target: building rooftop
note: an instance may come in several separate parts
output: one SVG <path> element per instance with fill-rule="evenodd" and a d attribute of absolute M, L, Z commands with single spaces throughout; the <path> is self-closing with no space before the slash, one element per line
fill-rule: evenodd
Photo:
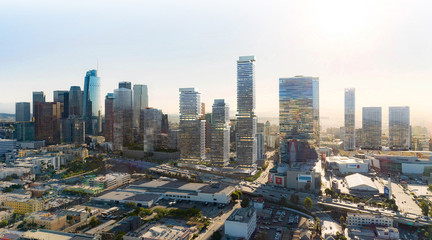
<path fill-rule="evenodd" d="M 368 187 L 372 189 L 377 189 L 375 190 L 379 191 L 377 186 L 375 184 L 370 178 L 358 173 L 350 175 L 349 175 L 345 177 L 346 183 L 347 181 L 347 186 L 349 189 L 358 187 L 363 186 L 364 186 Z"/>
<path fill-rule="evenodd" d="M 249 207 L 245 208 L 241 208 L 234 210 L 231 215 L 227 218 L 227 221 L 239 222 L 248 223 L 253 215 L 255 211 L 256 210 L 252 207 Z"/>

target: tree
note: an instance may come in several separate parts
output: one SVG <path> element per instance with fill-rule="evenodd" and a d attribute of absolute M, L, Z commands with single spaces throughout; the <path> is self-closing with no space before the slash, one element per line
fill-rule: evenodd
<path fill-rule="evenodd" d="M 329 188 L 326 188 L 325 191 L 326 196 L 332 196 L 333 194 L 333 190 Z"/>
<path fill-rule="evenodd" d="M 432 185 L 429 185 L 428 188 L 429 191 L 432 192 Z"/>
<path fill-rule="evenodd" d="M 136 208 L 137 206 L 138 205 L 134 202 L 128 202 L 124 205 L 126 205 L 126 207 L 131 208 Z"/>
<path fill-rule="evenodd" d="M 6 220 L 4 220 L 0 222 L 0 228 L 3 227 L 7 226 L 8 225 L 8 221 Z"/>
<path fill-rule="evenodd" d="M 299 201 L 299 196 L 294 194 L 293 193 L 290 197 L 290 201 L 295 204 L 297 205 Z"/>
<path fill-rule="evenodd" d="M 312 204 L 313 204 L 312 200 L 308 197 L 307 196 L 303 202 L 304 207 L 307 209 L 312 209 Z"/>
<path fill-rule="evenodd" d="M 239 199 L 239 194 L 237 192 L 233 192 L 231 195 L 232 200 L 235 201 Z"/>
<path fill-rule="evenodd" d="M 344 216 L 341 216 L 340 219 L 340 224 L 342 224 L 346 221 L 345 220 Z"/>
<path fill-rule="evenodd" d="M 220 240 L 222 238 L 222 234 L 218 231 L 217 231 L 213 233 L 211 237 L 211 240 Z"/>
<path fill-rule="evenodd" d="M 89 223 L 89 226 L 92 228 L 97 227 L 95 226 L 99 225 L 99 221 L 94 217 L 92 217 Z"/>
<path fill-rule="evenodd" d="M 90 215 L 92 210 L 91 209 L 91 207 L 90 209 L 87 205 L 85 208 L 85 212 L 86 210 Z"/>
<path fill-rule="evenodd" d="M 250 202 L 249 198 L 246 198 L 242 200 L 241 203 L 241 207 L 244 208 L 248 207 Z"/>
<path fill-rule="evenodd" d="M 427 216 L 429 211 L 429 206 L 423 199 L 420 204 L 420 207 L 422 211 L 422 214 Z"/>

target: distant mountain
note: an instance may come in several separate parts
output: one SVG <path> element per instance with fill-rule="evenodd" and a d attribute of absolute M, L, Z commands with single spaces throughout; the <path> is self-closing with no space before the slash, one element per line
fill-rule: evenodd
<path fill-rule="evenodd" d="M 14 121 L 15 119 L 15 115 L 13 114 L 4 113 L 0 113 L 0 121 Z"/>

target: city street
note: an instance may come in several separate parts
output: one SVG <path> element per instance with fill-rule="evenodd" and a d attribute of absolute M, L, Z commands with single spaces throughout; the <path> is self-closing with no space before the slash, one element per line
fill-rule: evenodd
<path fill-rule="evenodd" d="M 419 215 L 421 215 L 421 211 L 420 207 L 416 204 L 412 197 L 408 192 L 406 193 L 403 188 L 399 185 L 395 183 L 392 183 L 392 192 L 395 197 L 396 203 L 399 208 L 400 213 L 401 212 L 408 213 Z"/>
<path fill-rule="evenodd" d="M 238 201 L 230 211 L 226 212 L 221 216 L 214 218 L 212 222 L 207 229 L 205 233 L 198 235 L 200 236 L 196 239 L 201 239 L 203 240 L 210 239 L 211 236 L 214 232 L 219 230 L 224 224 L 226 220 L 231 214 L 234 210 L 240 208 L 240 201 Z"/>

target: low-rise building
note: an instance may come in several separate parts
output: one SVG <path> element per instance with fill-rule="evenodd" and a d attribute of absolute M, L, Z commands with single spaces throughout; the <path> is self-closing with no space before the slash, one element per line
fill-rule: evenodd
<path fill-rule="evenodd" d="M 1 209 L 0 207 L 0 222 L 5 220 L 8 221 L 12 218 L 13 213 L 13 209 L 11 208 L 6 207 L 2 207 Z"/>
<path fill-rule="evenodd" d="M 369 172 L 369 160 L 367 159 L 361 159 L 353 157 L 334 156 L 326 157 L 326 161 L 327 169 L 331 169 L 342 175 L 350 174 L 351 173 L 365 173 Z"/>
<path fill-rule="evenodd" d="M 377 234 L 376 239 L 385 239 L 396 240 L 400 239 L 399 231 L 397 228 L 391 227 L 376 227 L 376 230 Z"/>
<path fill-rule="evenodd" d="M 92 198 L 93 201 L 110 202 L 108 203 L 119 204 L 125 204 L 131 202 L 136 203 L 138 207 L 139 206 L 150 208 L 157 202 L 162 198 L 162 196 L 158 194 L 148 193 L 139 193 L 121 190 L 116 190 L 118 191 L 113 191 L 105 194 L 98 197 Z"/>
<path fill-rule="evenodd" d="M 62 215 L 48 212 L 36 212 L 28 214 L 24 217 L 24 221 L 28 224 L 33 224 L 38 226 L 39 227 L 43 227 L 50 230 L 58 230 L 64 228 L 66 225 L 66 215 Z"/>
<path fill-rule="evenodd" d="M 347 184 L 347 188 L 348 188 L 351 194 L 355 194 L 366 195 L 364 194 L 371 195 L 378 194 L 379 190 L 374 181 L 373 181 L 368 177 L 358 173 L 344 177 Z"/>
<path fill-rule="evenodd" d="M 393 225 L 393 219 L 389 217 L 387 217 L 380 215 L 365 214 L 353 213 L 347 213 L 347 226 L 352 227 L 366 226 L 370 225 L 377 226 L 381 226 L 392 227 Z"/>
<path fill-rule="evenodd" d="M 176 225 L 172 226 L 157 224 L 148 223 L 135 231 L 130 232 L 123 236 L 123 240 L 145 240 L 149 239 L 154 240 L 164 240 L 169 239 L 184 240 L 188 240 L 192 238 L 194 234 L 199 231 L 194 227 L 189 227 L 191 228 Z"/>
<path fill-rule="evenodd" d="M 247 240 L 251 238 L 251 236 L 255 230 L 257 222 L 256 217 L 256 210 L 252 207 L 245 208 L 241 208 L 237 209 L 229 216 L 225 222 L 225 234 L 231 237 L 242 238 Z"/>
<path fill-rule="evenodd" d="M 25 214 L 43 210 L 43 202 L 39 200 L 35 199 L 24 198 L 12 197 L 8 197 L 5 201 L 4 199 L 3 205 L 6 207 L 10 207 L 14 209 L 14 213 Z"/>
<path fill-rule="evenodd" d="M 104 189 L 117 187 L 127 183 L 129 182 L 131 178 L 130 174 L 124 173 L 112 173 L 104 176 L 99 176 L 89 180 L 89 184 L 92 186 L 99 187 L 99 186 L 104 188 Z"/>
<path fill-rule="evenodd" d="M 0 179 L 3 179 L 9 176 L 15 175 L 15 174 L 19 177 L 23 176 L 23 175 L 31 173 L 29 168 L 21 167 L 6 167 L 0 166 Z"/>

